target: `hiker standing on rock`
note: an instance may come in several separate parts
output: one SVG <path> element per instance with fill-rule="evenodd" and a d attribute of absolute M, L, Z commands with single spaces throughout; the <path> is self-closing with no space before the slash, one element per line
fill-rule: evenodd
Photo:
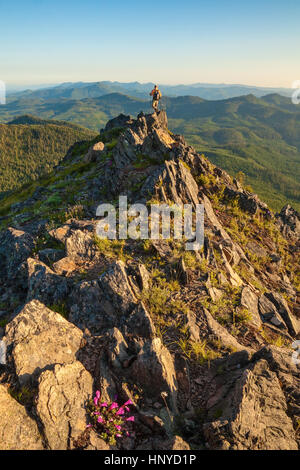
<path fill-rule="evenodd" d="M 159 111 L 158 110 L 158 106 L 160 98 L 161 100 L 162 95 L 156 84 L 151 92 L 150 91 L 150 96 L 152 96 L 153 97 L 152 106 L 155 112 Z"/>

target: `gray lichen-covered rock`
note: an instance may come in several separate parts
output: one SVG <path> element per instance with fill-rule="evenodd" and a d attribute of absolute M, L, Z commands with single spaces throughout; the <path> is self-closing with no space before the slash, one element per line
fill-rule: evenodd
<path fill-rule="evenodd" d="M 63 302 L 66 298 L 69 291 L 69 287 L 66 278 L 60 276 L 54 272 L 45 264 L 37 261 L 31 258 L 27 258 L 28 274 L 28 285 L 27 302 L 35 299 L 47 305 L 54 305 Z"/>
<path fill-rule="evenodd" d="M 166 202 L 170 200 L 179 205 L 183 203 L 190 203 L 194 205 L 199 204 L 198 191 L 198 186 L 187 166 L 181 162 L 169 161 L 165 161 L 165 165 L 161 175 L 162 184 L 159 189 L 162 200 Z"/>
<path fill-rule="evenodd" d="M 190 445 L 179 436 L 178 437 L 177 435 L 172 438 L 164 441 L 160 441 L 156 440 L 154 444 L 154 449 L 161 450 L 171 450 L 175 451 L 176 450 L 189 451 L 191 450 Z"/>
<path fill-rule="evenodd" d="M 73 441 L 77 439 L 86 428 L 87 423 L 86 404 L 87 400 L 92 397 L 92 389 L 93 381 L 91 376 L 79 361 L 70 364 L 60 365 L 56 365 L 53 370 L 43 372 L 39 379 L 39 389 L 37 401 L 37 413 L 43 425 L 45 436 L 50 449 L 53 450 L 59 450 L 72 449 L 74 445 Z"/>
<path fill-rule="evenodd" d="M 125 333 L 127 335 L 144 338 L 151 338 L 155 336 L 155 327 L 150 314 L 142 302 L 136 306 L 127 318 L 125 323 L 122 329 Z"/>
<path fill-rule="evenodd" d="M 11 397 L 6 388 L 0 384 L 0 450 L 42 450 L 43 448 L 42 440 L 36 423 L 33 419 L 29 417 L 24 407 Z"/>
<path fill-rule="evenodd" d="M 287 403 L 276 374 L 270 369 L 266 360 L 259 360 L 243 369 L 231 371 L 215 380 L 220 383 L 215 392 L 209 411 L 210 420 L 204 426 L 204 435 L 210 447 L 214 449 L 250 450 L 298 450 L 295 433 L 291 419 L 287 413 Z"/>
<path fill-rule="evenodd" d="M 300 322 L 292 313 L 285 299 L 279 294 L 275 292 L 270 293 L 266 294 L 267 298 L 274 304 L 279 314 L 287 327 L 289 332 L 292 336 L 296 336 L 300 331 Z"/>
<path fill-rule="evenodd" d="M 264 321 L 267 321 L 276 326 L 284 329 L 287 327 L 286 326 L 278 312 L 274 304 L 269 300 L 265 294 L 263 294 L 259 299 L 259 311 L 261 316 Z"/>
<path fill-rule="evenodd" d="M 6 280 L 4 279 L 13 280 L 17 276 L 19 266 L 32 254 L 34 247 L 34 238 L 29 233 L 9 227 L 8 229 L 0 234 L 0 279 Z"/>
<path fill-rule="evenodd" d="M 258 298 L 256 294 L 250 289 L 251 288 L 247 286 L 243 288 L 241 295 L 241 306 L 245 308 L 250 312 L 251 318 L 250 322 L 257 328 L 261 327 L 262 322 L 259 314 L 258 305 Z"/>
<path fill-rule="evenodd" d="M 73 230 L 70 235 L 66 239 L 65 243 L 67 255 L 70 258 L 78 259 L 79 261 L 83 259 L 91 259 L 95 256 L 96 248 L 93 239 L 92 234 L 84 232 L 81 230 Z"/>
<path fill-rule="evenodd" d="M 74 361 L 77 352 L 80 348 L 83 334 L 79 329 L 69 322 L 59 314 L 47 308 L 36 299 L 26 304 L 22 310 L 6 327 L 6 335 L 5 339 L 8 347 L 11 352 L 9 356 L 13 358 L 15 369 L 21 384 L 28 383 L 37 377 L 41 371 L 52 367 L 56 364 L 67 364 Z"/>
<path fill-rule="evenodd" d="M 128 345 L 121 332 L 117 328 L 113 328 L 107 332 L 107 351 L 109 362 L 112 367 L 116 369 L 123 367 L 123 363 L 129 358 L 128 351 Z"/>
<path fill-rule="evenodd" d="M 65 256 L 65 254 L 64 250 L 51 248 L 48 248 L 41 250 L 38 252 L 38 256 L 40 261 L 46 264 L 53 263 L 57 262 Z"/>
<path fill-rule="evenodd" d="M 266 346 L 253 355 L 253 360 L 265 359 L 268 363 L 271 370 L 276 373 L 282 389 L 286 397 L 289 415 L 293 419 L 294 427 L 297 430 L 300 419 L 300 396 L 299 392 L 300 388 L 300 366 L 293 359 L 293 350 L 281 348 L 274 346 Z M 298 432 L 296 435 L 299 447 L 300 449 L 300 436 Z"/>
<path fill-rule="evenodd" d="M 140 384 L 142 384 L 148 396 L 157 400 L 161 398 L 160 396 L 162 392 L 166 392 L 171 405 L 176 411 L 177 387 L 177 382 L 173 359 L 170 353 L 162 344 L 160 339 L 157 337 L 150 342 L 145 343 L 137 357 L 131 368 L 131 377 Z"/>
<path fill-rule="evenodd" d="M 288 204 L 282 208 L 280 213 L 276 215 L 282 232 L 285 237 L 294 237 L 299 239 L 300 233 L 300 217 L 299 213 Z"/>
<path fill-rule="evenodd" d="M 57 274 L 66 276 L 67 275 L 75 271 L 78 267 L 76 263 L 73 258 L 67 257 L 63 257 L 52 265 L 52 268 Z"/>
<path fill-rule="evenodd" d="M 129 115 L 120 114 L 120 115 L 108 121 L 104 129 L 104 131 L 109 131 L 115 128 L 119 128 L 126 127 L 131 124 L 132 124 L 133 120 L 129 117 L 131 116 Z"/>
<path fill-rule="evenodd" d="M 71 305 L 70 310 L 69 320 L 83 330 L 87 328 L 92 334 L 98 334 L 103 333 L 104 330 L 115 326 L 115 321 L 116 313 L 108 299 L 105 298 L 97 280 L 91 281 L 83 281 L 76 285 L 71 292 L 69 299 Z"/>
<path fill-rule="evenodd" d="M 207 309 L 204 309 L 204 313 L 206 318 L 207 323 L 209 332 L 216 338 L 221 341 L 222 345 L 234 351 L 242 351 L 246 349 L 250 349 L 242 345 L 220 324 L 216 321 Z"/>
<path fill-rule="evenodd" d="M 85 450 L 92 450 L 103 451 L 111 450 L 112 448 L 111 446 L 107 444 L 104 440 L 100 438 L 98 434 L 93 430 L 90 433 L 89 440 L 89 444 L 86 448 Z"/>
<path fill-rule="evenodd" d="M 134 308 L 137 302 L 137 301 L 132 288 L 129 282 L 124 263 L 121 261 L 117 261 L 111 265 L 107 271 L 100 276 L 99 280 L 99 284 L 103 292 L 105 299 L 110 302 L 115 312 L 120 316 L 129 314 Z"/>

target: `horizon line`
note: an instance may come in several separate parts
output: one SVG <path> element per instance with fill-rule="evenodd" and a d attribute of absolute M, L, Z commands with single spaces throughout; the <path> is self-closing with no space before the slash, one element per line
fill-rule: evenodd
<path fill-rule="evenodd" d="M 26 83 L 12 82 L 6 81 L 7 89 L 15 87 L 20 88 L 24 90 L 30 90 L 30 87 L 34 87 L 47 88 L 56 87 L 64 85 L 69 85 L 82 83 L 87 85 L 91 84 L 106 83 L 113 83 L 125 84 L 152 85 L 157 83 L 161 86 L 177 87 L 182 86 L 209 86 L 224 87 L 237 86 L 247 88 L 274 89 L 278 89 L 289 90 L 293 88 L 291 87 L 264 85 L 253 85 L 241 83 L 212 82 L 198 82 L 184 83 L 184 82 L 172 84 L 173 83 L 162 83 L 151 81 L 129 81 L 107 80 L 100 80 L 92 81 L 79 80 L 75 81 L 67 81 L 47 83 L 48 82 L 36 82 Z"/>

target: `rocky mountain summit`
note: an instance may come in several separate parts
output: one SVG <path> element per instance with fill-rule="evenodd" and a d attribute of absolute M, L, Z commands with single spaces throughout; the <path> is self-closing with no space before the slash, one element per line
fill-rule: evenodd
<path fill-rule="evenodd" d="M 162 111 L 155 115 L 139 114 L 135 120 L 123 114 L 110 121 L 95 140 L 75 143 L 53 173 L 1 200 L 0 211 L 0 414 L 0 449 L 108 449 L 113 447 L 88 427 L 87 402 L 98 389 L 103 400 L 132 400 L 135 420 L 130 435 L 117 441 L 116 449 L 262 449 L 297 450 L 300 443 L 300 368 L 293 345 L 300 335 L 300 215 L 288 205 L 276 215 L 256 196 L 189 146 L 182 137 L 169 131 L 166 113 Z M 205 235 L 203 248 L 198 251 L 185 251 L 185 240 L 102 240 L 96 236 L 96 207 L 105 201 L 117 206 L 119 195 L 127 195 L 129 203 L 203 204 L 205 211 Z"/>

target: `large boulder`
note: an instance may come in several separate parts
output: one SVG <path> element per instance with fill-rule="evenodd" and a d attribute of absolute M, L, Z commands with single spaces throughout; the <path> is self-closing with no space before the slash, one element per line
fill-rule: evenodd
<path fill-rule="evenodd" d="M 24 407 L 14 400 L 3 385 L 0 385 L 0 450 L 42 450 L 43 446 L 41 437 L 39 433 L 37 424 L 33 419 L 29 417 Z"/>
<path fill-rule="evenodd" d="M 9 353 L 9 358 L 13 358 L 15 369 L 19 379 L 20 384 L 25 384 L 36 378 L 43 370 L 51 368 L 56 364 L 67 364 L 73 362 L 77 353 L 81 346 L 83 334 L 77 327 L 70 323 L 59 314 L 49 309 L 37 300 L 33 300 L 27 304 L 21 311 L 6 327 L 6 335 L 5 339 Z"/>
<path fill-rule="evenodd" d="M 86 404 L 88 399 L 92 398 L 92 393 L 93 381 L 91 376 L 79 361 L 70 364 L 56 365 L 53 370 L 44 371 L 39 378 L 39 387 L 37 401 L 37 412 L 43 426 L 44 432 L 48 445 L 51 450 L 64 450 L 74 448 L 74 441 L 85 431 L 87 423 Z"/>

